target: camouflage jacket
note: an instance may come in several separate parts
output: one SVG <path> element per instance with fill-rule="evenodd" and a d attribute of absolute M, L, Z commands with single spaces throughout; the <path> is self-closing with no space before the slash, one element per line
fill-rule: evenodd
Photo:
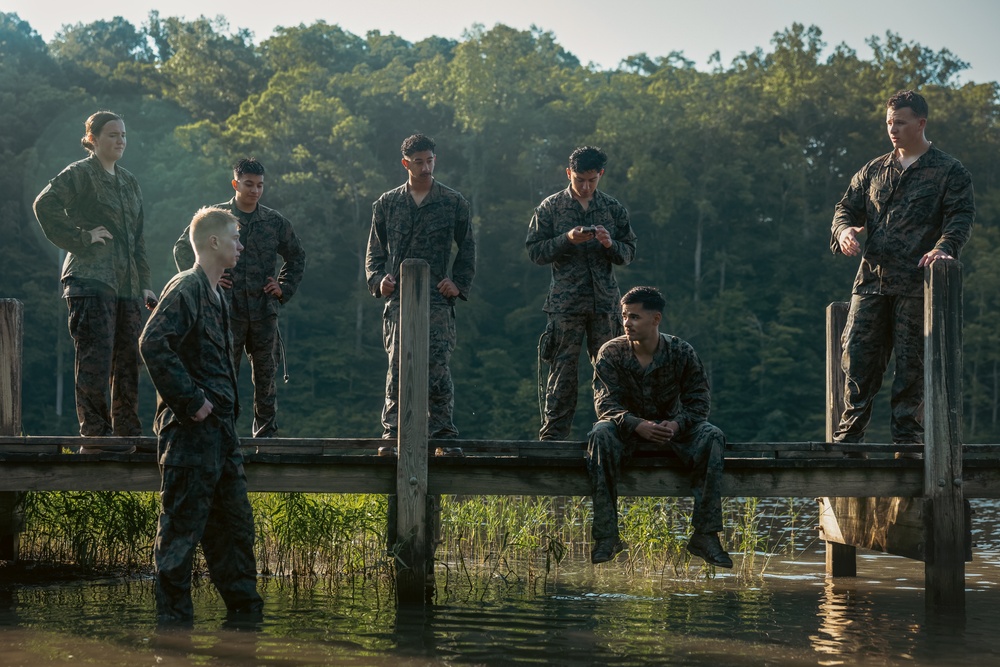
<path fill-rule="evenodd" d="M 69 165 L 44 188 L 34 202 L 35 215 L 45 235 L 53 244 L 67 252 L 61 277 L 66 285 L 66 295 L 71 297 L 74 280 L 97 281 L 110 287 L 121 297 L 139 297 L 144 289 L 151 289 L 150 271 L 147 261 L 143 234 L 144 218 L 141 190 L 134 176 L 122 167 L 116 165 L 116 175 L 108 174 L 94 155 Z M 91 243 L 89 231 L 103 225 L 114 237 L 102 243 Z"/>
<path fill-rule="evenodd" d="M 294 295 L 302 279 L 306 261 L 305 252 L 289 221 L 277 211 L 259 204 L 248 223 L 244 224 L 234 199 L 214 206 L 233 212 L 239 222 L 240 241 L 244 248 L 236 266 L 230 272 L 234 287 L 224 291 L 231 304 L 233 318 L 243 321 L 257 321 L 278 313 L 279 305 L 287 303 Z M 175 242 L 173 252 L 176 266 L 180 272 L 193 266 L 195 257 L 189 238 L 189 226 Z M 276 277 L 283 293 L 280 300 L 263 292 L 267 277 L 274 275 L 279 254 L 284 261 Z"/>
<path fill-rule="evenodd" d="M 469 204 L 461 194 L 435 180 L 431 190 L 417 207 L 406 184 L 384 193 L 373 204 L 373 216 L 366 257 L 366 272 L 369 291 L 377 298 L 381 298 L 380 283 L 387 273 L 398 280 L 400 265 L 404 259 L 424 259 L 430 265 L 431 303 L 454 303 L 454 298 L 446 299 L 433 287 L 444 278 L 448 277 L 453 241 L 457 248 L 457 253 L 451 266 L 451 279 L 459 290 L 459 297 L 464 300 L 468 299 L 476 269 L 476 242 L 471 223 Z M 389 299 L 397 299 L 399 292 L 398 288 Z"/>
<path fill-rule="evenodd" d="M 892 152 L 872 160 L 853 176 L 849 188 L 836 207 L 832 227 L 831 248 L 834 253 L 840 252 L 838 237 L 846 227 L 865 227 L 865 240 L 861 263 L 853 288 L 854 294 L 889 294 L 918 296 L 922 294 L 923 269 L 918 267 L 920 257 L 935 248 L 957 257 L 970 236 L 975 214 L 973 185 L 970 174 L 958 160 L 933 147 L 904 171 Z"/>
<path fill-rule="evenodd" d="M 552 277 L 548 296 L 542 309 L 548 313 L 615 313 L 619 311 L 620 293 L 614 273 L 614 265 L 628 265 L 635 255 L 636 238 L 631 228 L 628 211 L 618 201 L 598 189 L 585 212 L 568 188 L 549 196 L 536 208 L 530 224 L 525 244 L 531 260 L 539 265 L 552 264 Z M 602 225 L 611 234 L 612 242 L 611 248 L 605 248 L 595 238 L 575 246 L 569 241 L 567 232 L 577 226 L 591 226 Z"/>
<path fill-rule="evenodd" d="M 682 433 L 699 423 L 706 421 L 710 410 L 710 392 L 707 377 L 698 355 L 690 344 L 674 336 L 661 333 L 659 345 L 650 365 L 645 370 L 639 364 L 626 337 L 621 336 L 608 341 L 600 350 L 595 367 L 593 384 L 595 410 L 599 419 L 615 422 L 622 438 L 629 438 L 642 420 L 668 420 L 677 422 Z"/>
<path fill-rule="evenodd" d="M 213 298 L 211 285 L 203 270 L 196 266 L 174 276 L 166 286 L 140 337 L 139 344 L 141 355 L 157 393 L 157 406 L 154 429 L 158 434 L 172 424 L 191 425 L 190 419 L 202 406 L 206 397 L 213 405 L 213 412 L 218 416 L 238 416 L 238 397 L 235 370 L 233 366 L 233 346 L 229 321 L 229 308 L 224 298 Z M 217 288 L 216 296 L 223 291 Z"/>

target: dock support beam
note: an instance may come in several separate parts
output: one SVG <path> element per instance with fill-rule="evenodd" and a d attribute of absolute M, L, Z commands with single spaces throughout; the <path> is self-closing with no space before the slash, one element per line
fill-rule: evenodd
<path fill-rule="evenodd" d="M 0 299 L 0 435 L 20 437 L 22 429 L 21 383 L 23 340 L 23 304 L 16 299 Z M 19 507 L 19 501 L 23 493 L 15 492 L 2 492 L 0 496 L 0 560 L 18 560 L 19 536 L 23 521 Z"/>
<path fill-rule="evenodd" d="M 924 401 L 925 457 L 924 492 L 926 558 L 925 563 L 925 581 L 926 603 L 929 608 L 964 608 L 965 568 L 965 522 L 961 430 L 962 408 L 962 336 L 963 318 L 961 264 L 956 261 L 939 261 L 933 263 L 925 272 L 924 297 L 925 355 Z"/>
<path fill-rule="evenodd" d="M 434 589 L 433 570 L 433 554 L 428 558 L 428 545 L 433 543 L 433 536 L 428 529 L 427 486 L 428 482 L 428 371 L 429 337 L 429 266 L 426 261 L 409 259 L 402 262 L 400 286 L 398 453 L 396 485 L 397 494 L 396 531 L 398 542 L 396 565 L 397 602 L 404 606 L 423 605 Z"/>
<path fill-rule="evenodd" d="M 833 302 L 826 309 L 826 442 L 832 442 L 844 408 L 844 376 L 842 365 L 843 342 L 842 337 L 845 328 L 849 304 L 845 302 Z M 830 577 L 855 577 L 857 573 L 857 548 L 852 545 L 826 541 L 826 575 Z"/>

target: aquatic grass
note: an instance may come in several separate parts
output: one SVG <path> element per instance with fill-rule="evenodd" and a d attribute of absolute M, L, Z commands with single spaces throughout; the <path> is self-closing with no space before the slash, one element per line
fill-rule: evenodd
<path fill-rule="evenodd" d="M 25 529 L 21 536 L 21 552 L 29 559 L 50 562 L 70 561 L 87 568 L 102 567 L 130 571 L 146 569 L 150 564 L 159 501 L 156 493 L 102 492 L 50 492 L 26 493 L 23 498 Z"/>
<path fill-rule="evenodd" d="M 442 496 L 441 501 L 439 544 L 435 554 L 439 585 L 479 596 L 514 587 L 531 590 L 544 587 L 566 561 L 576 564 L 589 562 L 592 505 L 588 497 L 481 496 Z M 394 555 L 387 543 L 387 496 L 350 494 L 253 493 L 250 498 L 254 510 L 257 561 L 262 574 L 279 577 L 392 582 Z M 104 570 L 151 571 L 159 494 L 115 492 L 31 492 L 24 495 L 25 530 L 22 536 L 21 559 L 68 563 Z M 631 576 L 682 579 L 714 575 L 715 570 L 687 553 L 692 505 L 691 498 L 629 497 L 620 499 L 622 537 L 631 548 L 611 565 Z M 762 576 L 772 553 L 780 549 L 793 555 L 802 532 L 816 528 L 815 504 L 806 498 L 762 503 L 753 497 L 724 499 L 725 543 L 737 562 L 736 575 L 745 578 Z M 195 567 L 205 569 L 199 554 Z"/>

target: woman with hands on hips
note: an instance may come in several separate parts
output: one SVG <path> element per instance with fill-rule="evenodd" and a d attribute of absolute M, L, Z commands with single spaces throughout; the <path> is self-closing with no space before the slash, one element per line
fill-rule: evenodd
<path fill-rule="evenodd" d="M 69 313 L 69 328 L 76 352 L 75 373 L 76 406 L 81 436 L 141 436 L 138 412 L 138 339 L 142 326 L 142 305 L 152 310 L 158 301 L 151 284 L 143 236 L 143 198 L 135 177 L 117 164 L 126 148 L 126 128 L 121 116 L 109 111 L 99 111 L 85 120 L 85 133 L 80 142 L 90 155 L 65 167 L 40 193 L 34 203 L 35 215 L 47 239 L 66 252 L 61 278 Z M 91 453 L 95 448 L 81 448 L 81 453 Z"/>

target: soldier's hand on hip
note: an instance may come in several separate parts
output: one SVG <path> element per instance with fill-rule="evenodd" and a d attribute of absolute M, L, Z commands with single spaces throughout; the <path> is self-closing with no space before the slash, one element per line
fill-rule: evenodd
<path fill-rule="evenodd" d="M 93 229 L 89 230 L 90 240 L 91 244 L 99 243 L 103 245 L 107 242 L 105 241 L 114 239 L 112 235 L 104 226 L 100 226 Z"/>
<path fill-rule="evenodd" d="M 283 292 L 279 283 L 273 277 L 269 276 L 266 281 L 263 290 L 266 293 L 280 300 L 283 296 Z"/>
<path fill-rule="evenodd" d="M 228 271 L 222 275 L 219 280 L 219 285 L 224 289 L 231 289 L 233 285 L 231 274 Z"/>

